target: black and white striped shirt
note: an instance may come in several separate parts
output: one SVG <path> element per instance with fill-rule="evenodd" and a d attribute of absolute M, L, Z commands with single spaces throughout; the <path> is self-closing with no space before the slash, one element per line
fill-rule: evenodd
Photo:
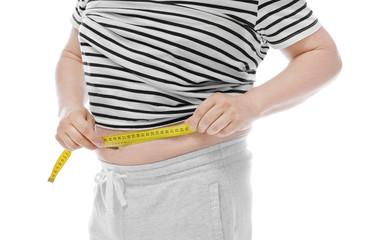
<path fill-rule="evenodd" d="M 266 55 L 270 47 L 277 49 L 287 47 L 317 31 L 322 26 L 304 0 L 180 0 L 176 1 L 166 0 L 78 0 L 70 19 L 71 25 L 80 31 L 78 37 L 80 44 L 91 112 L 99 126 L 111 129 L 140 130 L 155 128 L 181 122 L 190 117 L 201 102 L 214 93 L 218 92 L 234 95 L 242 94 L 253 88 L 257 68 Z"/>

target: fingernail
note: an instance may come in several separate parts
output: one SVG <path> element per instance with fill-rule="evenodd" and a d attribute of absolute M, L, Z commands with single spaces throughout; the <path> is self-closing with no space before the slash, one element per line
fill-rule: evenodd
<path fill-rule="evenodd" d="M 96 145 L 100 148 L 102 148 L 104 144 L 103 142 L 101 143 L 97 143 Z"/>

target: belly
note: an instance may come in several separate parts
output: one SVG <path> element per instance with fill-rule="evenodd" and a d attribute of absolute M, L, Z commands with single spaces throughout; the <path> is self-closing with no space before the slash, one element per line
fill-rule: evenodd
<path fill-rule="evenodd" d="M 240 137 L 249 133 L 251 129 L 251 127 L 242 131 L 238 131 L 230 135 L 222 137 L 218 137 L 214 135 L 208 135 L 206 132 L 202 133 L 196 132 L 179 136 L 160 139 L 116 148 L 104 148 L 95 150 L 97 157 L 102 161 L 113 164 L 122 165 L 135 165 L 146 164 L 164 160 L 170 158 L 180 155 L 203 148 Z M 96 126 L 95 131 L 101 136 L 123 133 L 134 132 L 130 130 L 111 130 Z M 184 122 L 173 124 L 164 127 L 180 125 Z"/>

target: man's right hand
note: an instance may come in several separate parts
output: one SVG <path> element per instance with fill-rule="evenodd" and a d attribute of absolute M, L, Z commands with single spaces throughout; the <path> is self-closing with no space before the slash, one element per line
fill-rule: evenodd
<path fill-rule="evenodd" d="M 78 108 L 72 109 L 62 112 L 56 134 L 56 139 L 66 150 L 73 151 L 82 147 L 86 148 L 90 150 L 94 150 L 100 148 L 104 145 L 103 139 L 95 133 L 95 119 L 88 110 L 84 107 L 80 107 Z"/>

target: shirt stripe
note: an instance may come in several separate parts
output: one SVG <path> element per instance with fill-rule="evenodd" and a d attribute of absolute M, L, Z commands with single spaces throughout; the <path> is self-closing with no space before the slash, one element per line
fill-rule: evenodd
<path fill-rule="evenodd" d="M 77 0 L 70 19 L 72 26 L 78 30 L 78 39 L 80 44 L 86 83 L 89 96 L 90 110 L 99 126 L 111 129 L 140 130 L 155 128 L 182 122 L 192 115 L 200 103 L 214 93 L 219 92 L 231 95 L 242 95 L 253 87 L 256 75 L 256 70 L 266 55 L 270 47 L 276 49 L 287 47 L 318 30 L 321 25 L 304 0 L 198 0 L 194 1 L 144 0 Z"/>

